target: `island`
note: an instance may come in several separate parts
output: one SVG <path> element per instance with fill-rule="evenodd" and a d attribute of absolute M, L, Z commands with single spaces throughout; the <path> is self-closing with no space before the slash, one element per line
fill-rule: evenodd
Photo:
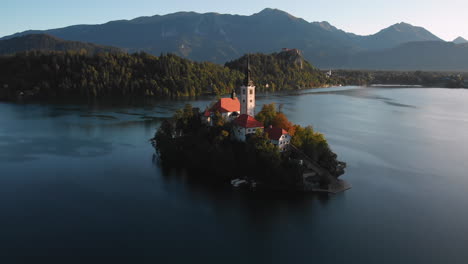
<path fill-rule="evenodd" d="M 314 130 L 312 126 L 303 127 L 290 122 L 284 113 L 273 103 L 264 105 L 259 113 L 255 114 L 256 100 L 256 87 L 251 77 L 251 68 L 247 65 L 246 77 L 237 92 L 232 91 L 230 97 L 221 98 L 204 109 L 195 108 L 188 104 L 183 109 L 177 110 L 172 119 L 163 121 L 151 142 L 155 148 L 157 159 L 165 166 L 186 169 L 194 177 L 235 186 L 245 185 L 253 189 L 291 191 L 303 191 L 335 193 L 349 189 L 351 185 L 338 177 L 344 174 L 346 163 L 338 160 L 336 155 L 331 149 L 323 134 Z"/>

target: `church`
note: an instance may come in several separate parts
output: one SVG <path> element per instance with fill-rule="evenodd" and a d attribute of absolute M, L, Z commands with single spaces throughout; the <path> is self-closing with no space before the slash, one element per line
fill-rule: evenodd
<path fill-rule="evenodd" d="M 239 141 L 245 142 L 250 134 L 255 134 L 258 130 L 268 134 L 271 143 L 279 147 L 280 151 L 284 151 L 289 143 L 291 137 L 286 130 L 279 128 L 269 127 L 264 132 L 264 124 L 261 122 L 255 119 L 256 96 L 255 89 L 256 88 L 251 78 L 250 64 L 248 63 L 246 75 L 244 82 L 239 91 L 239 99 L 234 91 L 232 92 L 231 97 L 226 98 L 222 98 L 211 107 L 204 112 L 203 117 L 205 123 L 212 125 L 214 115 L 217 112 L 227 121 L 233 124 L 232 132 L 233 138 Z"/>
<path fill-rule="evenodd" d="M 243 85 L 240 88 L 240 116 L 233 121 L 233 131 L 234 138 L 240 141 L 246 141 L 248 134 L 255 134 L 257 130 L 263 130 L 263 123 L 259 122 L 254 118 L 255 114 L 255 108 L 256 104 L 255 97 L 255 87 L 251 78 L 250 64 L 249 66 L 248 64 L 246 78 Z"/>

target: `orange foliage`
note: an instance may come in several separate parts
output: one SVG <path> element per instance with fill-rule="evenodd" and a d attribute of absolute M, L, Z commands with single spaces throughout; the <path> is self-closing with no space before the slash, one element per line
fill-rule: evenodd
<path fill-rule="evenodd" d="M 286 116 L 282 113 L 280 112 L 276 114 L 276 115 L 272 121 L 272 126 L 281 128 L 286 130 L 292 135 L 293 135 L 295 130 L 294 128 L 294 124 L 290 122 Z"/>

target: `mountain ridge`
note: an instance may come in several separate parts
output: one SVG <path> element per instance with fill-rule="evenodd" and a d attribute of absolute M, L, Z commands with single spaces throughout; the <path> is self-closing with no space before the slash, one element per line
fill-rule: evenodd
<path fill-rule="evenodd" d="M 378 51 L 371 51 L 360 53 L 352 56 L 345 68 L 350 69 L 355 69 L 368 70 L 372 69 L 387 70 L 411 70 L 434 71 L 464 71 L 468 72 L 468 44 L 456 44 L 451 42 L 433 41 L 425 41 L 421 42 L 413 42 L 405 43 L 390 49 Z"/>
<path fill-rule="evenodd" d="M 163 15 L 144 16 L 140 16 L 135 18 L 129 19 L 124 19 L 112 20 L 104 23 L 96 24 L 78 24 L 64 27 L 45 30 L 27 30 L 0 37 L 0 39 L 5 39 L 14 37 L 18 35 L 22 35 L 53 30 L 64 29 L 72 27 L 95 26 L 99 26 L 106 25 L 111 23 L 128 22 L 140 22 L 146 20 L 152 20 L 159 19 L 165 17 L 175 17 L 183 15 L 217 15 L 222 16 L 245 17 L 260 16 L 271 15 L 275 15 L 286 16 L 290 18 L 301 20 L 311 24 L 321 25 L 325 25 L 334 29 L 334 31 L 344 31 L 334 26 L 328 21 L 312 21 L 310 22 L 301 18 L 295 16 L 285 11 L 279 9 L 273 8 L 265 8 L 259 12 L 255 13 L 251 15 L 242 15 L 232 14 L 213 12 L 207 12 L 203 13 L 192 11 L 180 11 Z M 399 22 L 391 25 L 373 34 L 367 35 L 361 35 L 349 32 L 346 32 L 353 35 L 361 37 L 366 37 L 370 36 L 375 35 L 385 30 L 402 24 L 410 26 L 425 29 L 422 27 L 414 26 L 408 23 L 404 22 Z"/>
<path fill-rule="evenodd" d="M 278 51 L 284 48 L 296 48 L 302 50 L 305 58 L 319 68 L 338 68 L 345 67 L 356 58 L 356 54 L 371 53 L 375 51 L 391 50 L 403 44 L 412 42 L 437 41 L 444 42 L 425 28 L 413 26 L 403 22 L 392 25 L 372 35 L 364 36 L 346 32 L 325 21 L 319 22 L 309 22 L 278 9 L 267 8 L 249 16 L 213 13 L 179 12 L 170 14 L 140 17 L 129 20 L 118 20 L 96 25 L 78 25 L 42 31 L 26 31 L 1 38 L 6 39 L 15 36 L 33 33 L 46 33 L 67 40 L 95 43 L 99 45 L 114 46 L 129 52 L 143 51 L 155 55 L 163 53 L 173 53 L 186 58 L 197 61 L 209 61 L 221 64 L 239 57 L 246 53 L 270 53 Z"/>
<path fill-rule="evenodd" d="M 0 41 L 0 55 L 5 55 L 14 54 L 19 52 L 30 51 L 80 51 L 84 50 L 90 54 L 94 54 L 104 52 L 110 52 L 114 53 L 119 52 L 123 52 L 119 49 L 114 47 L 98 45 L 91 43 L 87 43 L 75 41 L 68 41 L 46 34 L 30 34 Z"/>
<path fill-rule="evenodd" d="M 468 40 L 467 40 L 464 38 L 460 36 L 458 37 L 452 41 L 453 43 L 458 44 L 463 44 L 468 43 Z"/>

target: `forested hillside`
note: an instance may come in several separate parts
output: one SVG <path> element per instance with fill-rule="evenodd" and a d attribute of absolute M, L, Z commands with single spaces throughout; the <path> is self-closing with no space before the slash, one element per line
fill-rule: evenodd
<path fill-rule="evenodd" d="M 127 98 L 158 98 L 190 96 L 198 96 L 204 94 L 222 94 L 227 93 L 239 87 L 245 77 L 244 73 L 246 68 L 245 58 L 227 64 L 223 66 L 207 62 L 200 63 L 181 58 L 173 54 L 162 55 L 158 57 L 144 53 L 129 54 L 125 53 L 103 53 L 91 55 L 84 50 L 64 52 L 41 52 L 35 51 L 0 57 L 0 94 L 0 99 L 9 100 L 14 100 L 19 97 L 25 97 L 39 99 L 54 99 L 95 100 Z M 254 71 L 253 79 L 260 84 L 269 83 L 269 90 L 292 89 L 319 86 L 325 84 L 326 80 L 325 76 L 300 57 L 294 57 L 284 53 L 269 55 L 256 54 L 251 56 L 251 67 Z M 303 68 L 297 64 L 300 59 Z M 260 85 L 260 90 L 265 90 L 264 86 Z"/>
<path fill-rule="evenodd" d="M 254 54 L 246 55 L 238 59 L 224 64 L 228 67 L 240 71 L 244 71 L 248 58 L 250 61 L 252 76 L 258 91 L 275 91 L 296 89 L 318 87 L 324 86 L 329 81 L 325 75 L 319 70 L 303 59 L 301 51 L 293 49 L 278 53 L 268 54 L 262 54 L 258 53 Z"/>
<path fill-rule="evenodd" d="M 92 43 L 88 43 L 75 41 L 66 41 L 49 35 L 43 34 L 30 34 L 32 35 L 27 35 L 4 40 L 0 40 L 0 54 L 3 55 L 14 54 L 18 52 L 33 51 L 33 50 L 40 51 L 69 51 L 76 50 L 74 51 L 85 50 L 90 54 L 95 54 L 103 52 L 123 52 L 118 48 L 107 46 L 97 45 Z"/>

